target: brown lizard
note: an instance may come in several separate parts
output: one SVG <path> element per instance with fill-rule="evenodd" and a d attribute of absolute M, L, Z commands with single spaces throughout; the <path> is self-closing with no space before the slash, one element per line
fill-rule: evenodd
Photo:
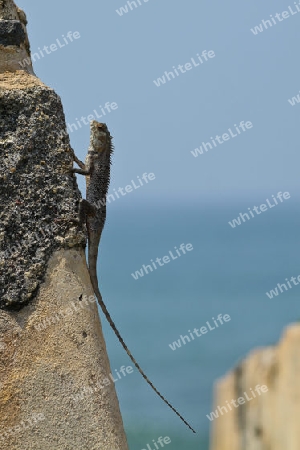
<path fill-rule="evenodd" d="M 88 263 L 90 276 L 92 285 L 99 304 L 105 316 L 120 342 L 135 366 L 147 382 L 157 394 L 180 418 L 195 434 L 195 431 L 179 413 L 165 398 L 156 388 L 143 371 L 132 355 L 115 325 L 104 303 L 98 286 L 97 269 L 97 261 L 99 244 L 106 217 L 106 197 L 108 190 L 110 179 L 110 174 L 111 156 L 113 151 L 112 138 L 105 124 L 91 121 L 91 131 L 90 144 L 85 162 L 80 161 L 75 155 L 74 151 L 72 151 L 74 160 L 81 169 L 73 169 L 73 173 L 77 173 L 86 176 L 86 200 L 82 200 L 80 208 L 80 220 L 86 223 L 88 235 Z"/>

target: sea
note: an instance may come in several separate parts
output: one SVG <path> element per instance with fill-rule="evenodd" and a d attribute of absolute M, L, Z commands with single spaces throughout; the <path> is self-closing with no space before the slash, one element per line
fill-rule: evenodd
<path fill-rule="evenodd" d="M 117 380 L 115 384 L 130 450 L 155 450 L 162 448 L 157 439 L 169 437 L 163 447 L 172 450 L 208 450 L 212 423 L 207 417 L 213 409 L 214 383 L 231 370 L 255 348 L 274 345 L 278 342 L 286 326 L 300 320 L 300 286 L 294 286 L 270 299 L 265 293 L 300 273 L 299 242 L 300 216 L 296 201 L 290 198 L 233 228 L 227 223 L 256 205 L 251 197 L 249 200 L 235 200 L 230 203 L 214 202 L 207 203 L 175 201 L 166 202 L 162 200 L 133 203 L 125 199 L 108 206 L 108 217 L 101 241 L 98 272 L 103 298 L 119 330 L 135 358 L 157 388 L 195 430 L 195 435 L 155 393 L 136 370 Z M 116 373 L 123 366 L 134 366 L 100 313 L 112 371 Z M 195 328 L 199 329 L 209 321 L 213 329 L 213 319 L 220 314 L 228 314 L 231 320 L 173 350 L 169 346 Z M 176 250 L 182 244 L 192 244 L 193 250 L 161 266 L 135 279 L 131 274 L 154 261 L 170 254 L 177 255 Z"/>

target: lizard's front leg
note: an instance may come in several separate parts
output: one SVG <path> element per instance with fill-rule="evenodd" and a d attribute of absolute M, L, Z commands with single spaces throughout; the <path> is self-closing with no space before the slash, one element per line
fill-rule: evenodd
<path fill-rule="evenodd" d="M 71 169 L 71 172 L 74 173 L 80 174 L 86 176 L 90 175 L 91 171 L 90 168 L 88 171 L 84 165 L 83 164 L 84 168 L 83 169 L 79 169 L 75 168 Z"/>
<path fill-rule="evenodd" d="M 70 147 L 70 150 L 72 154 L 73 158 L 73 159 L 82 170 L 86 170 L 85 164 L 80 160 L 77 157 L 72 147 Z"/>
<path fill-rule="evenodd" d="M 91 166 L 87 167 L 89 166 L 86 165 L 75 156 L 75 154 L 73 154 L 73 158 L 80 168 L 81 169 L 76 168 L 72 168 L 71 171 L 72 174 L 76 173 L 81 175 L 88 176 L 91 174 Z"/>

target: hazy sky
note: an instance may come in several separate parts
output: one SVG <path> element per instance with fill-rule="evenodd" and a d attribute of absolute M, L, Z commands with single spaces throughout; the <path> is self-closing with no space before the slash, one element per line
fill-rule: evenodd
<path fill-rule="evenodd" d="M 287 100 L 298 94 L 300 89 L 298 53 L 300 16 L 293 2 L 268 0 L 261 2 L 231 0 L 227 2 L 156 0 L 139 0 L 141 5 L 121 16 L 115 11 L 126 4 L 124 0 L 110 0 L 106 2 L 91 0 L 84 2 L 53 0 L 46 2 L 19 0 L 18 5 L 26 10 L 29 21 L 29 35 L 33 52 L 59 40 L 64 43 L 62 36 L 77 30 L 82 37 L 35 62 L 34 67 L 37 75 L 61 96 L 68 123 L 74 123 L 75 119 L 92 114 L 107 102 L 115 102 L 119 107 L 104 117 L 114 137 L 115 150 L 111 188 L 123 187 L 145 172 L 153 172 L 156 177 L 136 198 L 185 199 L 192 201 L 196 198 L 204 202 L 214 199 L 224 201 L 239 197 L 252 197 L 262 202 L 269 195 L 288 190 L 294 197 L 299 189 L 299 127 L 300 105 L 291 106 Z M 252 121 L 253 127 L 207 151 L 195 158 L 190 152 L 217 135 L 221 136 L 242 121 Z M 89 127 L 83 124 L 81 129 L 71 133 L 71 141 L 76 153 L 84 159 L 89 139 Z M 254 36 L 250 29 L 261 23 L 262 19 L 270 19 L 271 13 L 277 23 Z M 159 87 L 152 82 L 174 67 L 179 75 Z M 215 56 L 197 67 L 197 53 L 201 54 L 203 50 L 214 52 Z M 287 18 L 275 19 L 276 13 L 287 11 L 290 5 L 294 13 Z M 190 63 L 183 74 L 178 67 Z"/>

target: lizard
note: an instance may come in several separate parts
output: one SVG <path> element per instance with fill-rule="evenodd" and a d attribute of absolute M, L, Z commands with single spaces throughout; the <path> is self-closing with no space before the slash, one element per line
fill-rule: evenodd
<path fill-rule="evenodd" d="M 86 223 L 88 239 L 88 265 L 91 282 L 93 289 L 99 304 L 106 318 L 124 349 L 135 366 L 146 381 L 156 393 L 195 434 L 195 431 L 181 415 L 156 388 L 138 364 L 125 343 L 110 315 L 102 298 L 99 288 L 97 273 L 97 267 L 98 249 L 102 232 L 106 218 L 106 197 L 108 190 L 110 179 L 110 174 L 111 156 L 113 152 L 112 138 L 106 124 L 98 122 L 94 120 L 91 124 L 90 144 L 88 150 L 87 156 L 84 163 L 77 158 L 73 149 L 71 149 L 73 159 L 80 168 L 73 168 L 71 172 L 86 176 L 86 199 L 81 201 L 79 212 L 80 221 Z"/>

